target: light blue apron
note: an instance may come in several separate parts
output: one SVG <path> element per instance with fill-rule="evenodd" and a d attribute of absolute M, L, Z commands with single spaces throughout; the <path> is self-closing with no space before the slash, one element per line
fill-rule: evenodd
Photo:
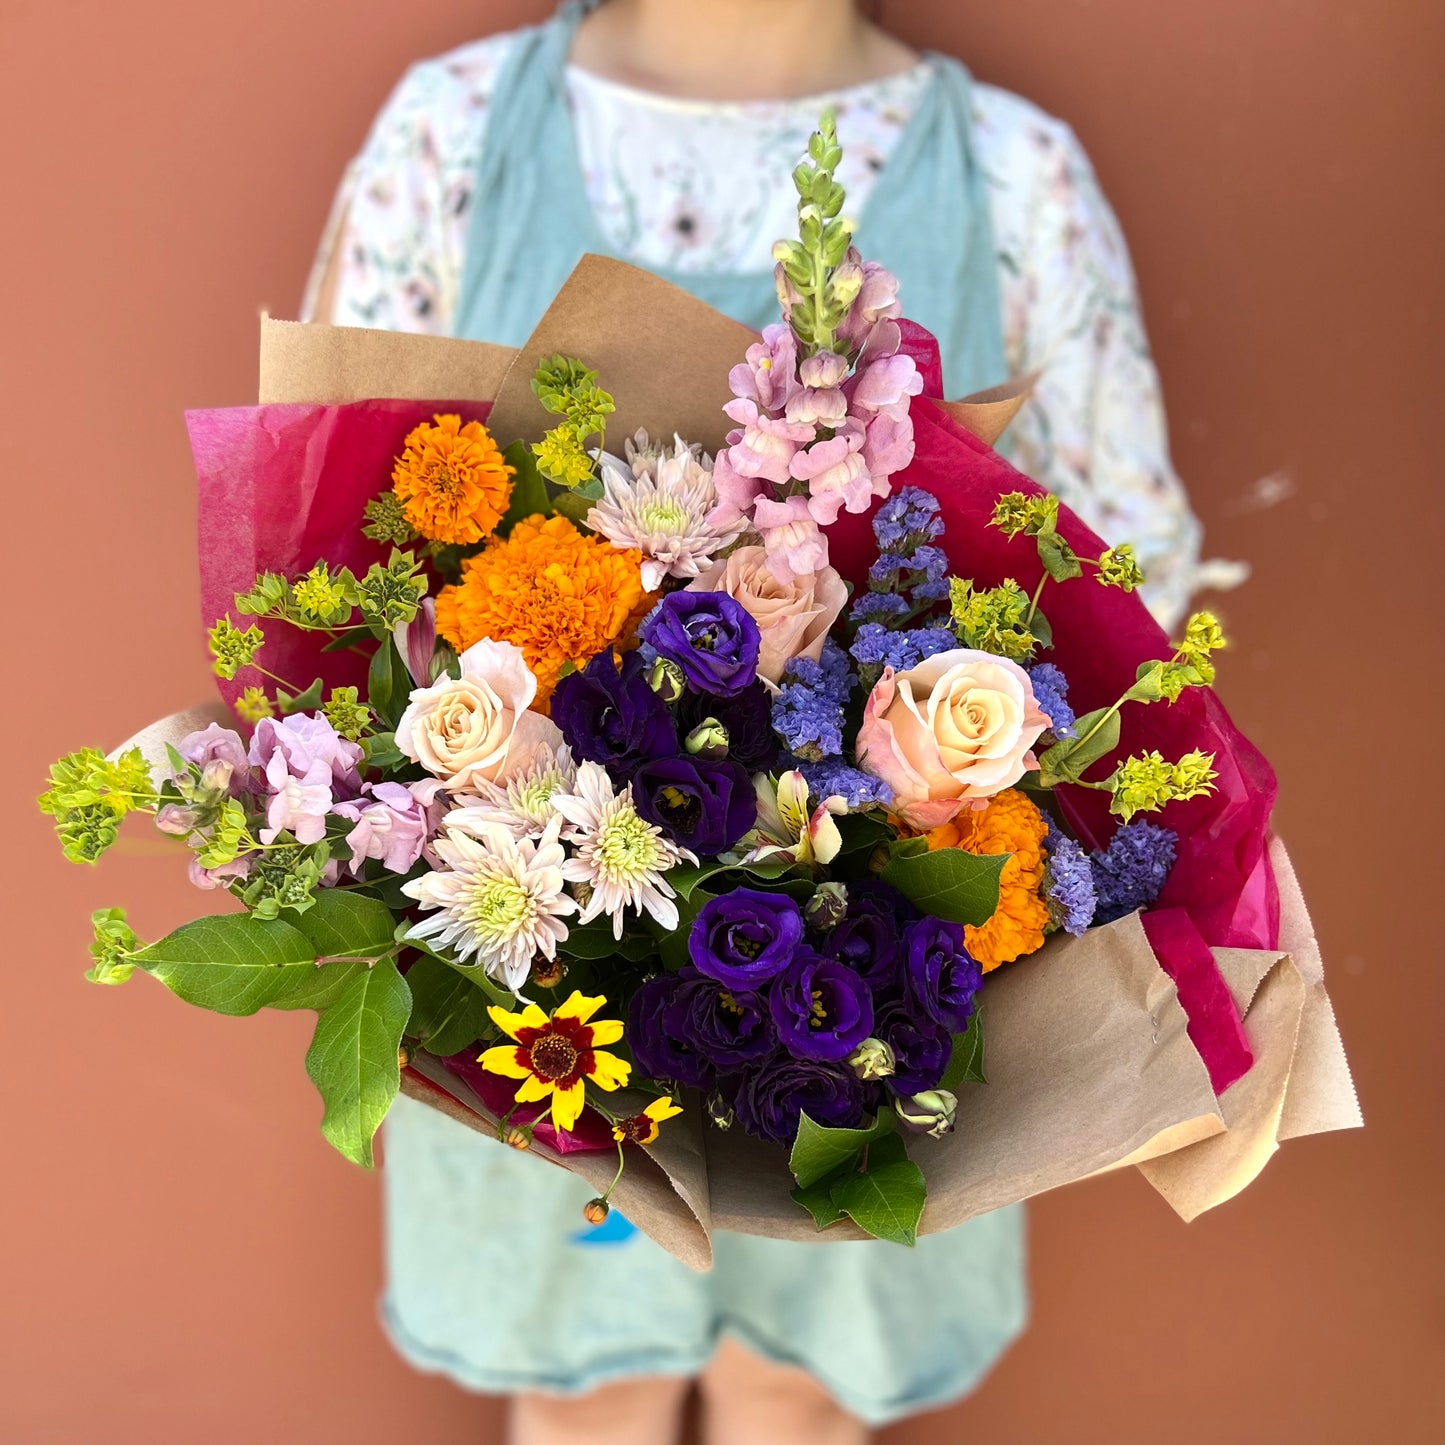
<path fill-rule="evenodd" d="M 386 1124 L 389 1283 L 383 1311 L 394 1343 L 410 1361 L 480 1390 L 577 1392 L 630 1376 L 698 1373 L 725 1330 L 774 1359 L 804 1366 L 848 1409 L 877 1426 L 969 1391 L 1021 1330 L 1027 1317 L 1022 1210 L 1006 1209 L 920 1242 L 914 1251 L 883 1243 L 799 1244 L 721 1233 L 711 1274 L 696 1275 L 640 1234 L 619 1224 L 591 1233 L 580 1217 L 591 1191 L 583 1182 L 472 1133 L 435 1112 L 402 1097 Z M 515 346 L 524 341 L 581 254 L 612 253 L 588 206 L 564 88 L 566 56 L 583 4 L 570 4 L 546 25 L 519 33 L 499 74 L 483 142 L 456 334 Z M 959 395 L 1005 378 L 997 270 L 983 180 L 972 158 L 970 78 L 956 61 L 932 56 L 933 77 L 874 188 L 859 224 L 859 249 L 899 275 L 908 314 L 933 329 L 941 344 L 948 395 Z M 777 318 L 771 271 L 749 274 L 663 273 L 715 307 L 758 329 Z"/>

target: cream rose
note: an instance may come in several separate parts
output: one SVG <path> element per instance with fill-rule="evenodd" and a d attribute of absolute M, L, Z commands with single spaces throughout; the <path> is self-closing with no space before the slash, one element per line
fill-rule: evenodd
<path fill-rule="evenodd" d="M 817 661 L 826 636 L 847 602 L 847 589 L 839 573 L 832 566 L 780 583 L 768 566 L 766 549 L 759 546 L 741 547 L 700 574 L 687 590 L 723 592 L 735 599 L 757 623 L 761 636 L 758 676 L 777 684 L 789 659 L 803 655 Z"/>
<path fill-rule="evenodd" d="M 939 654 L 900 674 L 887 668 L 868 698 L 856 746 L 858 765 L 886 782 L 894 792 L 892 811 L 913 827 L 924 831 L 945 823 L 972 802 L 986 800 L 1039 766 L 1030 750 L 1050 721 L 1037 704 L 1027 672 L 1014 662 L 979 651 L 960 649 Z"/>
<path fill-rule="evenodd" d="M 400 752 L 423 766 L 453 792 L 470 789 L 482 782 L 502 782 L 528 764 L 540 746 L 561 744 L 561 732 L 551 720 L 529 709 L 537 694 L 537 682 L 519 648 L 509 643 L 483 639 L 460 655 L 459 677 L 444 675 L 430 686 L 416 688 L 394 734 Z"/>

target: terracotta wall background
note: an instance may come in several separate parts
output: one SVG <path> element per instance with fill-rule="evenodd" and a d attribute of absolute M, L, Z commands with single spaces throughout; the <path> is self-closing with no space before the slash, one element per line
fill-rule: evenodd
<path fill-rule="evenodd" d="M 970 1403 L 887 1433 L 889 1445 L 938 1441 L 1421 1442 L 1442 1438 L 1444 1308 L 1440 1230 L 1442 1084 L 1437 744 L 1440 711 L 1438 403 L 1444 300 L 1439 176 L 1445 12 L 1431 0 L 1218 0 L 1191 6 L 1139 0 L 1015 0 L 1007 6 L 892 0 L 884 15 L 906 39 L 961 53 L 981 77 L 1021 90 L 1074 123 L 1130 234 L 1170 407 L 1177 457 L 1208 523 L 1211 552 L 1251 560 L 1255 580 L 1219 605 L 1235 638 L 1221 690 L 1282 775 L 1280 820 L 1314 906 L 1369 1128 L 1291 1146 L 1246 1196 L 1187 1229 L 1131 1174 L 1052 1194 L 1033 1209 L 1034 1329 Z M 186 1010 L 144 979 L 104 992 L 82 982 L 89 908 L 126 900 L 143 935 L 155 936 L 199 909 L 177 869 L 137 840 L 95 874 L 64 864 L 31 803 L 48 759 L 203 696 L 209 686 L 196 608 L 192 487 L 180 410 L 253 399 L 257 306 L 291 312 L 338 173 L 406 62 L 541 13 L 541 3 L 130 0 L 6 0 L 0 7 L 0 129 L 6 202 L 0 244 L 5 553 L 4 990 L 10 1084 L 2 1110 L 0 1438 L 20 1442 L 497 1440 L 498 1406 L 404 1369 L 377 1331 L 379 1189 L 320 1140 L 319 1107 L 301 1068 L 309 1016 L 233 1022 Z"/>

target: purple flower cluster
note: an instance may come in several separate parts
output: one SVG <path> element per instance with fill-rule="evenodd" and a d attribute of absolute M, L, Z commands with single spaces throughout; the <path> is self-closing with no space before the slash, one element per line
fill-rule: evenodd
<path fill-rule="evenodd" d="M 1136 819 L 1118 828 L 1106 849 L 1095 851 L 1089 856 L 1097 899 L 1096 924 L 1110 923 L 1154 902 L 1164 888 L 1175 860 L 1178 837 L 1173 831 L 1142 819 Z"/>
<path fill-rule="evenodd" d="M 819 661 L 804 657 L 792 658 L 785 667 L 781 687 L 772 706 L 772 729 L 802 762 L 818 762 L 841 755 L 844 747 L 845 708 L 854 683 L 846 654 L 831 640 L 825 641 Z"/>
<path fill-rule="evenodd" d="M 937 1087 L 951 1057 L 952 1035 L 968 1027 L 983 973 L 964 945 L 962 926 L 919 914 L 899 892 L 880 882 L 849 883 L 843 916 L 827 929 L 810 927 L 797 903 L 786 895 L 745 887 L 711 899 L 699 911 L 688 938 L 689 965 L 646 982 L 633 998 L 629 1035 L 638 1069 L 652 1078 L 719 1092 L 746 1132 L 781 1143 L 792 1140 L 803 1112 L 826 1126 L 855 1126 L 893 1094 L 910 1095 Z M 886 1082 L 864 1081 L 850 1059 L 867 1039 L 889 1044 L 897 1070 Z"/>
<path fill-rule="evenodd" d="M 1050 720 L 1050 730 L 1056 738 L 1069 739 L 1075 737 L 1074 724 L 1077 717 L 1068 702 L 1068 682 L 1060 669 L 1052 663 L 1038 662 L 1027 667 L 1032 687 L 1040 709 Z"/>
<path fill-rule="evenodd" d="M 1082 935 L 1093 921 L 1097 905 L 1094 877 L 1089 857 L 1082 847 L 1045 815 L 1048 831 L 1044 844 L 1047 859 L 1043 895 L 1054 925 L 1075 936 Z"/>
<path fill-rule="evenodd" d="M 771 765 L 779 747 L 771 734 L 768 697 L 756 677 L 761 635 L 752 617 L 726 593 L 672 592 L 659 603 L 643 625 L 650 656 L 674 667 L 683 684 L 673 712 L 648 677 L 648 656 L 634 651 L 617 660 L 609 650 L 592 658 L 585 668 L 558 681 L 550 710 L 575 758 L 600 763 L 619 786 L 631 783 L 637 813 L 698 858 L 714 857 L 735 845 L 756 822 L 757 805 L 750 772 Z M 722 727 L 728 740 L 724 756 L 717 747 L 689 749 L 689 738 L 710 724 Z"/>
<path fill-rule="evenodd" d="M 860 627 L 850 649 L 851 656 L 863 667 L 880 672 L 885 667 L 891 667 L 896 671 L 903 671 L 913 667 L 926 658 L 958 647 L 957 637 L 944 627 L 926 627 L 892 632 L 882 624 L 869 622 Z"/>

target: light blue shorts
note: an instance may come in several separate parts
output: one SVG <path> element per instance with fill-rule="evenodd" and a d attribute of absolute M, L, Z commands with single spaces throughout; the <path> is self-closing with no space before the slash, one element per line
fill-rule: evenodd
<path fill-rule="evenodd" d="M 585 1182 L 499 1145 L 413 1100 L 400 1097 L 387 1121 L 384 1177 L 388 1212 L 385 1325 L 397 1349 L 411 1364 L 487 1394 L 532 1390 L 571 1395 L 626 1377 L 699 1374 L 725 1331 L 766 1357 L 807 1369 L 841 1405 L 874 1427 L 949 1402 L 971 1390 L 1024 1327 L 1027 1313 L 1022 1208 L 999 1210 L 946 1233 L 927 1236 L 912 1250 L 881 1243 L 802 1244 L 724 1233 L 714 1237 L 715 1267 L 706 1275 L 689 1270 L 641 1233 L 610 1225 L 593 1232 L 582 1222 L 582 1207 L 593 1192 Z"/>

